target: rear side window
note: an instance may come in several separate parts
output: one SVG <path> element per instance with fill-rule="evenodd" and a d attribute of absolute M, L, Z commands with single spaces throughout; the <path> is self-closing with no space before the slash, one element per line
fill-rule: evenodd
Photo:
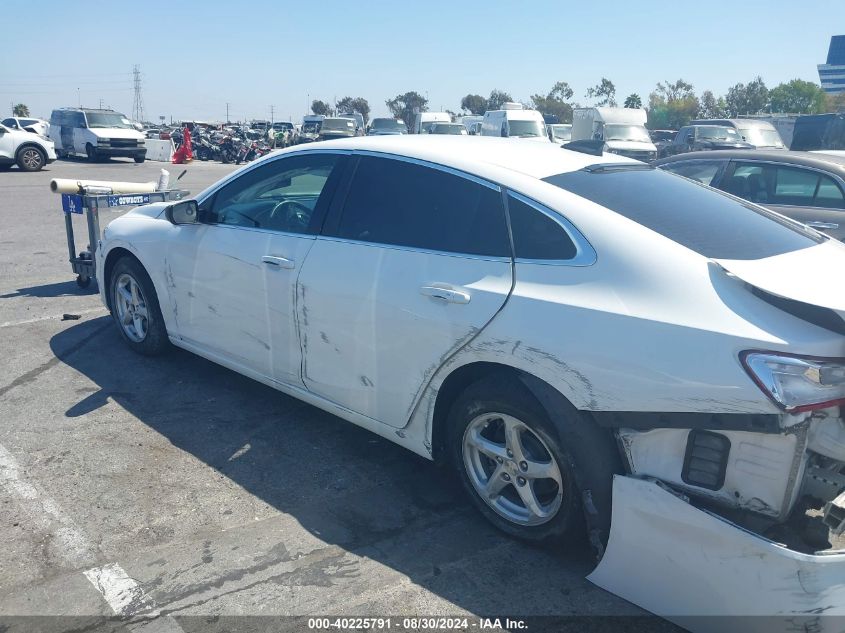
<path fill-rule="evenodd" d="M 737 195 L 761 204 L 796 206 L 809 206 L 840 209 L 845 208 L 845 200 L 839 187 L 832 178 L 813 170 L 796 167 L 765 164 L 756 164 L 740 163 L 736 167 L 730 180 Z"/>
<path fill-rule="evenodd" d="M 661 169 L 674 173 L 699 182 L 706 185 L 711 185 L 715 177 L 721 166 L 721 163 L 717 161 L 685 161 L 683 162 L 671 163 L 661 166 Z"/>
<path fill-rule="evenodd" d="M 534 260 L 569 260 L 575 257 L 577 250 L 575 244 L 561 225 L 537 207 L 512 195 L 508 195 L 508 208 L 513 238 L 515 257 L 519 259 Z"/>
<path fill-rule="evenodd" d="M 498 191 L 463 177 L 425 166 L 398 160 L 365 156 L 361 157 L 347 195 L 337 232 L 339 237 L 360 241 L 464 254 L 488 256 L 511 256 L 501 195 Z"/>
<path fill-rule="evenodd" d="M 583 170 L 546 177 L 545 181 L 610 209 L 706 257 L 745 260 L 765 258 L 810 247 L 827 239 L 803 229 L 764 209 L 746 204 L 686 179 L 677 177 L 658 169 L 638 167 L 599 165 Z"/>

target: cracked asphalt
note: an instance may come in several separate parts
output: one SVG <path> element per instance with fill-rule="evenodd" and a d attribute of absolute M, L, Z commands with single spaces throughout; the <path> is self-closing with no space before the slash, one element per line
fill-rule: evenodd
<path fill-rule="evenodd" d="M 176 351 L 162 358 L 142 358 L 127 351 L 93 287 L 79 290 L 69 268 L 60 198 L 47 188 L 52 177 L 137 181 L 156 180 L 163 166 L 176 178 L 184 167 L 117 160 L 102 164 L 59 160 L 38 173 L 0 172 L 0 414 L 0 631 L 116 630 L 128 622 L 128 630 L 169 631 L 248 630 L 234 616 L 382 615 L 637 616 L 643 612 L 584 580 L 592 565 L 584 546 L 568 551 L 546 551 L 511 540 L 492 529 L 467 505 L 450 475 L 411 453 L 335 417 L 186 352 Z M 234 169 L 217 163 L 192 163 L 179 185 L 196 193 Z M 75 216 L 79 248 L 85 246 L 83 217 Z M 643 630 L 675 630 L 652 620 Z M 102 225 L 119 214 L 102 211 Z M 308 629 L 301 619 L 290 630 Z M 576 619 L 571 630 L 588 630 Z M 287 619 L 268 620 L 281 628 Z"/>

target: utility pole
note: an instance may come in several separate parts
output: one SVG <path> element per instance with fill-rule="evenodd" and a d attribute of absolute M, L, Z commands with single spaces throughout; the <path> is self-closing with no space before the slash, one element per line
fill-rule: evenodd
<path fill-rule="evenodd" d="M 133 68 L 133 90 L 134 94 L 133 105 L 133 119 L 138 122 L 143 122 L 145 119 L 142 91 L 140 65 L 136 64 Z"/>
<path fill-rule="evenodd" d="M 77 88 L 78 94 L 78 104 L 81 109 L 81 92 L 79 87 Z"/>
<path fill-rule="evenodd" d="M 274 115 L 274 106 L 272 105 L 270 105 L 270 115 L 271 113 L 270 122 L 271 124 L 275 122 Z"/>
<path fill-rule="evenodd" d="M 226 102 L 226 122 L 227 124 L 230 122 L 229 115 L 229 111 L 230 103 L 228 102 Z"/>
<path fill-rule="evenodd" d="M 99 109 L 103 109 L 103 100 L 101 97 L 99 100 Z"/>

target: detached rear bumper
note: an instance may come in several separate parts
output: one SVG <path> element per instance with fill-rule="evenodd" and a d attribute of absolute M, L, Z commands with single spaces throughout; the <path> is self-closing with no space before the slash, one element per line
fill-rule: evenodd
<path fill-rule="evenodd" d="M 772 633 L 782 631 L 845 632 L 845 550 L 823 555 L 809 555 L 793 551 L 738 526 L 716 515 L 697 508 L 653 481 L 616 475 L 613 487 L 612 524 L 608 546 L 600 564 L 588 578 L 593 583 L 639 606 L 695 632 L 722 632 L 726 631 Z"/>

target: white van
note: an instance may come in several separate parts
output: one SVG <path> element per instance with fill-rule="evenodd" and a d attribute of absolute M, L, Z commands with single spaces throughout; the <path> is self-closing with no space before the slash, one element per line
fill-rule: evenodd
<path fill-rule="evenodd" d="M 571 141 L 588 140 L 604 141 L 607 147 L 607 151 L 646 162 L 657 159 L 657 150 L 651 139 L 645 125 L 648 116 L 644 109 L 611 107 L 591 107 L 587 108 L 574 108 Z"/>
<path fill-rule="evenodd" d="M 84 156 L 93 161 L 103 158 L 118 157 L 129 157 L 134 159 L 136 163 L 144 163 L 146 154 L 144 135 L 135 128 L 126 116 L 113 110 L 78 108 L 63 108 L 52 111 L 50 123 L 49 137 L 54 142 L 58 156 Z"/>
<path fill-rule="evenodd" d="M 494 110 L 485 112 L 481 129 L 481 136 L 490 136 L 522 139 L 547 143 L 551 142 L 547 136 L 543 116 L 539 111 L 526 109 L 520 103 L 505 103 L 502 110 Z"/>
<path fill-rule="evenodd" d="M 414 115 L 414 121 L 411 133 L 418 134 L 423 134 L 428 133 L 428 128 L 432 123 L 441 122 L 449 123 L 452 121 L 451 117 L 452 116 L 445 112 L 419 112 Z"/>

